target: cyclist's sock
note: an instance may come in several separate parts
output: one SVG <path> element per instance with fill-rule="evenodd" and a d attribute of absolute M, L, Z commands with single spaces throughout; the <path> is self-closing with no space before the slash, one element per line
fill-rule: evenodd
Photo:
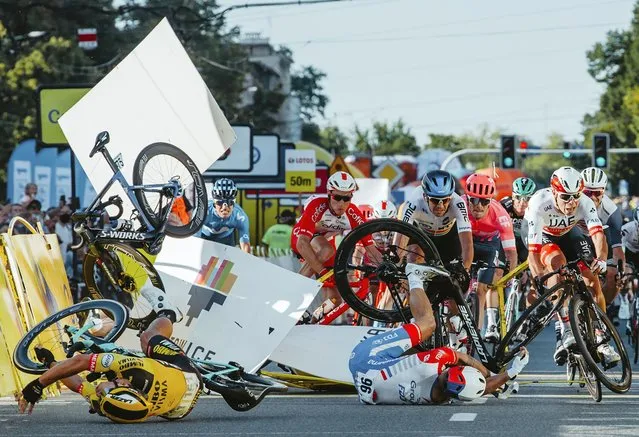
<path fill-rule="evenodd" d="M 559 321 L 555 321 L 555 327 L 556 341 L 561 341 L 563 332 L 562 327 L 563 327 L 561 322 Z"/>
<path fill-rule="evenodd" d="M 497 323 L 498 313 L 498 309 L 496 308 L 487 308 L 487 312 L 488 324 L 489 326 L 498 324 Z"/>
<path fill-rule="evenodd" d="M 570 324 L 569 322 L 568 309 L 564 307 L 562 307 L 559 311 L 559 316 L 560 316 L 563 327 L 563 332 L 571 330 Z"/>

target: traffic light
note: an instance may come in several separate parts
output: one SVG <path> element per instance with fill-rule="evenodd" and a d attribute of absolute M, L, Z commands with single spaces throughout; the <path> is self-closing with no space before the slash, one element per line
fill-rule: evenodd
<path fill-rule="evenodd" d="M 593 153 L 592 166 L 604 169 L 608 168 L 609 161 L 608 158 L 608 152 L 610 144 L 610 138 L 609 134 L 600 134 L 602 133 L 593 135 Z"/>
<path fill-rule="evenodd" d="M 515 136 L 505 135 L 501 137 L 501 168 L 508 169 L 515 168 Z"/>
<path fill-rule="evenodd" d="M 571 154 L 570 150 L 572 147 L 571 148 L 571 143 L 568 141 L 564 141 L 563 144 L 563 150 L 564 148 L 563 157 L 567 159 L 571 158 Z"/>

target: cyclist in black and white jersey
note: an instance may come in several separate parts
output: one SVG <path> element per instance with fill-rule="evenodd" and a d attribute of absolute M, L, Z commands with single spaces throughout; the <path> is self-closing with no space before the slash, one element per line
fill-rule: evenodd
<path fill-rule="evenodd" d="M 623 225 L 622 230 L 622 241 L 625 252 L 626 261 L 633 264 L 636 272 L 639 268 L 639 207 L 636 207 L 633 213 L 633 220 Z"/>
<path fill-rule="evenodd" d="M 461 258 L 463 265 L 468 272 L 473 260 L 473 246 L 472 231 L 468 215 L 468 211 L 462 198 L 454 192 L 455 188 L 454 179 L 450 173 L 440 170 L 435 170 L 427 173 L 422 178 L 421 185 L 414 190 L 408 199 L 399 207 L 398 218 L 404 222 L 416 224 L 432 239 L 438 250 L 441 258 L 444 263 Z"/>
<path fill-rule="evenodd" d="M 604 171 L 595 167 L 585 168 L 581 173 L 584 184 L 584 189 L 583 194 L 589 197 L 594 203 L 596 207 L 598 216 L 601 220 L 608 245 L 608 255 L 607 259 L 608 267 L 606 273 L 606 283 L 603 289 L 606 304 L 610 304 L 615 298 L 618 292 L 616 284 L 617 264 L 620 259 L 625 264 L 625 258 L 623 250 L 621 231 L 623 221 L 620 210 L 617 206 L 605 193 L 608 179 Z"/>

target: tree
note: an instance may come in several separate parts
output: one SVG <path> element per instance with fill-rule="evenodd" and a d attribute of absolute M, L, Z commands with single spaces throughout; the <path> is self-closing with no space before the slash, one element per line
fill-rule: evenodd
<path fill-rule="evenodd" d="M 324 117 L 326 107 L 329 101 L 328 97 L 323 93 L 324 89 L 321 82 L 326 78 L 326 74 L 312 66 L 306 66 L 292 76 L 291 83 L 291 87 L 292 93 L 300 99 L 301 107 L 301 114 L 304 122 L 309 123 L 317 117 Z"/>
<path fill-rule="evenodd" d="M 331 151 L 335 154 L 344 155 L 348 154 L 349 148 L 348 146 L 349 142 L 348 137 L 336 126 L 329 125 L 320 130 L 320 145 L 327 150 Z"/>
<path fill-rule="evenodd" d="M 592 114 L 586 114 L 583 119 L 585 144 L 589 147 L 592 143 L 592 134 L 605 131 L 611 135 L 613 147 L 623 147 L 636 148 L 639 130 L 639 90 L 636 84 L 639 83 L 639 5 L 635 5 L 630 29 L 622 31 L 609 31 L 604 42 L 596 43 L 591 50 L 587 52 L 588 72 L 598 82 L 605 84 L 606 88 L 600 99 L 599 109 Z M 614 184 L 621 178 L 629 180 L 631 184 L 630 189 L 636 192 L 639 187 L 639 171 L 639 156 L 634 153 L 621 157 L 612 155 L 608 175 L 610 181 Z"/>
<path fill-rule="evenodd" d="M 410 130 L 401 119 L 390 125 L 386 122 L 374 122 L 371 130 L 362 130 L 356 126 L 354 148 L 359 151 L 366 152 L 371 148 L 375 155 L 382 155 L 405 154 L 416 155 L 421 151 L 414 136 L 411 134 Z"/>

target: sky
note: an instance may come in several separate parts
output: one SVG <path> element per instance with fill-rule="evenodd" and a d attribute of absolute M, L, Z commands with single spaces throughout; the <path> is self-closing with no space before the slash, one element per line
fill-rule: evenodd
<path fill-rule="evenodd" d="M 538 0 L 534 2 L 498 0 L 352 0 L 341 2 L 299 6 L 280 6 L 232 10 L 226 16 L 227 24 L 241 27 L 242 33 L 259 32 L 275 46 L 285 45 L 291 48 L 296 66 L 312 65 L 328 74 L 323 84 L 330 100 L 324 120 L 318 120 L 320 125 L 335 124 L 350 135 L 355 125 L 367 129 L 375 120 L 392 122 L 402 118 L 421 144 L 429 142 L 428 134 L 459 134 L 478 131 L 483 122 L 493 129 L 528 138 L 534 144 L 543 145 L 550 133 L 561 133 L 567 141 L 582 141 L 581 121 L 585 113 L 596 111 L 603 88 L 588 75 L 586 53 L 595 43 L 605 41 L 608 30 L 629 28 L 634 0 Z M 220 7 L 257 2 L 245 0 L 219 0 Z"/>

